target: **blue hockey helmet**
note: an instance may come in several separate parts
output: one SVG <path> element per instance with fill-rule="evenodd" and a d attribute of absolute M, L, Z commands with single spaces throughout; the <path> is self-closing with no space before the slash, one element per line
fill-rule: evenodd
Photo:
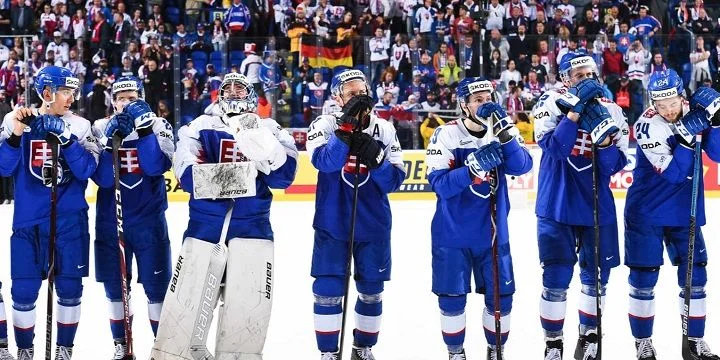
<path fill-rule="evenodd" d="M 648 90 L 651 102 L 675 97 L 676 96 L 683 96 L 684 92 L 684 86 L 682 78 L 678 75 L 676 71 L 672 69 L 670 69 L 652 73 L 649 78 L 648 85 Z"/>
<path fill-rule="evenodd" d="M 73 93 L 73 97 L 77 100 L 79 96 L 80 80 L 68 69 L 56 66 L 46 66 L 38 71 L 38 72 L 34 77 L 34 86 L 37 93 L 44 102 L 49 103 L 53 103 L 55 100 L 55 93 L 61 88 L 65 88 L 70 89 Z M 49 87 L 53 97 L 51 102 L 46 102 L 43 98 L 43 92 L 46 87 Z"/>
<path fill-rule="evenodd" d="M 479 92 L 484 92 L 486 91 L 492 94 L 495 92 L 495 88 L 491 81 L 485 79 L 481 77 L 467 77 L 460 81 L 456 89 L 458 101 L 463 103 L 467 102 L 468 97 L 473 94 Z"/>
<path fill-rule="evenodd" d="M 144 88 L 142 83 L 137 77 L 133 76 L 123 76 L 118 79 L 113 83 L 111 93 L 112 91 L 112 100 L 115 101 L 117 94 L 121 92 L 128 91 L 136 91 L 139 98 L 144 100 Z"/>
<path fill-rule="evenodd" d="M 591 68 L 596 78 L 598 76 L 598 72 L 596 64 L 593 58 L 589 55 L 577 52 L 569 52 L 563 56 L 559 65 L 558 72 L 562 82 L 570 82 L 571 78 L 570 72 L 573 70 L 585 67 L 591 67 Z"/>
<path fill-rule="evenodd" d="M 367 80 L 364 73 L 362 71 L 354 69 L 348 69 L 338 73 L 333 76 L 331 84 L 331 94 L 335 96 L 342 96 L 342 86 L 352 81 L 361 80 L 364 84 L 367 90 L 367 95 L 372 96 Z"/>

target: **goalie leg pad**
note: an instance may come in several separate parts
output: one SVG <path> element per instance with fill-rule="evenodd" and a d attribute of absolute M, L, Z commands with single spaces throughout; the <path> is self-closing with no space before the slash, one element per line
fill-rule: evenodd
<path fill-rule="evenodd" d="M 223 243 L 215 244 L 193 238 L 185 238 L 180 255 L 174 269 L 169 289 L 164 299 L 156 341 L 151 352 L 151 360 L 180 359 L 192 360 L 197 359 L 213 359 L 212 354 L 207 350 L 206 343 L 209 329 L 220 292 L 220 286 L 228 256 L 228 248 Z"/>
<path fill-rule="evenodd" d="M 216 347 L 216 359 L 221 360 L 239 359 L 246 360 L 260 360 L 266 337 L 270 319 L 272 303 L 274 268 L 274 245 L 272 241 L 259 239 L 241 239 L 237 238 L 229 240 L 229 252 L 223 296 L 223 302 L 220 308 Z"/>

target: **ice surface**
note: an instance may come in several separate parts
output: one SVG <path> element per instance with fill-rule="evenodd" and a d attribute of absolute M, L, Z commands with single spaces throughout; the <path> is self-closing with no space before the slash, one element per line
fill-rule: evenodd
<path fill-rule="evenodd" d="M 379 343 L 374 349 L 377 358 L 383 360 L 418 360 L 445 359 L 447 355 L 441 336 L 436 296 L 431 292 L 430 223 L 434 210 L 434 201 L 394 201 L 392 207 L 394 216 L 392 243 L 393 257 L 392 280 L 385 286 L 383 318 Z M 312 222 L 314 202 L 277 202 L 272 205 L 272 218 L 276 239 L 276 266 L 274 306 L 264 360 L 293 359 L 318 359 L 313 328 L 311 278 L 309 274 L 313 243 Z M 517 287 L 513 306 L 511 331 L 506 353 L 507 359 L 542 358 L 544 343 L 538 313 L 538 304 L 541 288 L 541 271 L 537 257 L 534 213 L 532 207 L 516 208 L 511 211 L 511 243 Z M 111 359 L 113 348 L 103 288 L 95 279 L 91 269 L 91 276 L 84 281 L 85 289 L 82 305 L 82 316 L 75 344 L 74 360 Z M 604 359 L 630 359 L 636 356 L 627 318 L 628 269 L 622 265 L 611 274 L 604 322 Z M 666 260 L 656 292 L 657 300 L 654 343 L 661 359 L 680 359 L 681 324 L 679 315 L 676 271 Z M 715 218 L 720 210 L 720 200 L 707 199 L 707 215 L 710 224 L 703 228 L 710 257 L 709 270 L 707 339 L 715 351 L 720 351 L 719 330 L 720 314 L 718 289 L 720 281 L 720 262 L 716 261 L 720 248 L 716 244 L 720 235 L 720 225 Z M 484 359 L 486 345 L 482 330 L 481 315 L 483 304 L 481 295 L 470 294 L 468 304 L 466 347 L 469 359 Z M 141 286 L 133 284 L 133 295 L 135 348 L 139 359 L 147 359 L 152 345 L 152 335 L 147 318 L 146 301 Z M 9 240 L 12 206 L 0 206 L 0 217 L 3 225 L 0 229 L 0 279 L 4 284 L 2 292 L 6 300 L 6 310 L 10 318 Z M 574 278 L 570 291 L 565 331 L 565 359 L 570 359 L 577 337 L 577 297 L 580 282 Z M 167 215 L 174 256 L 178 253 L 188 214 L 187 203 L 171 203 Z M 35 347 L 39 359 L 44 350 L 44 331 L 45 287 L 38 301 Z M 348 321 L 349 335 L 354 321 L 351 311 Z M 624 203 L 618 200 L 618 210 L 621 215 Z M 94 205 L 89 216 L 94 220 Z M 14 341 L 11 334 L 11 347 L 14 353 Z M 213 349 L 213 336 L 208 343 Z"/>

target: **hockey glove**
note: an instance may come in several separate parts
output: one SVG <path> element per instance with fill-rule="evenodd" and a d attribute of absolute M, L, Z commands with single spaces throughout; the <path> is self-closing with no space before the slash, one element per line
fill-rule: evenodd
<path fill-rule="evenodd" d="M 45 139 L 47 136 L 47 132 L 44 126 L 44 122 L 40 120 L 40 117 L 36 117 L 32 121 L 28 122 L 29 126 L 31 129 L 31 134 L 32 138 L 37 139 Z M 24 122 L 28 119 L 23 119 L 23 123 Z"/>
<path fill-rule="evenodd" d="M 113 116 L 108 123 L 106 129 L 104 136 L 111 139 L 115 135 L 117 135 L 123 139 L 127 136 L 134 131 L 135 125 L 133 120 L 130 115 L 124 113 L 124 112 Z"/>
<path fill-rule="evenodd" d="M 383 162 L 385 157 L 385 153 L 376 140 L 368 134 L 360 132 L 357 132 L 352 134 L 352 141 L 351 154 L 355 154 L 359 157 L 360 161 L 366 165 L 371 169 L 377 169 Z"/>
<path fill-rule="evenodd" d="M 349 132 L 359 127 L 359 115 L 369 112 L 374 106 L 372 98 L 366 95 L 359 95 L 351 98 L 342 108 L 342 116 L 337 119 L 337 123 L 341 130 Z"/>
<path fill-rule="evenodd" d="M 141 100 L 135 100 L 125 106 L 123 113 L 129 115 L 134 121 L 134 126 L 140 135 L 144 129 L 151 129 L 157 116 L 151 109 L 149 105 L 145 101 Z"/>
<path fill-rule="evenodd" d="M 705 110 L 707 117 L 711 122 L 712 127 L 720 126 L 720 93 L 709 87 L 701 87 L 693 94 L 690 100 L 691 110 L 699 107 Z"/>
<path fill-rule="evenodd" d="M 605 106 L 604 106 L 597 101 L 591 101 L 585 108 L 580 116 L 579 127 L 589 133 L 594 144 L 599 145 L 605 141 L 607 137 L 615 135 L 619 130 L 610 114 Z"/>
<path fill-rule="evenodd" d="M 502 148 L 500 142 L 494 141 L 489 144 L 482 146 L 474 152 L 468 155 L 465 161 L 465 165 L 469 168 L 470 172 L 476 177 L 480 178 L 484 178 L 487 172 L 502 164 L 503 160 Z"/>
<path fill-rule="evenodd" d="M 53 136 L 57 138 L 59 143 L 63 146 L 67 145 L 72 139 L 71 138 L 72 134 L 69 128 L 63 119 L 57 116 L 45 114 L 38 117 L 37 120 L 43 122 L 43 125 L 48 134 Z"/>
<path fill-rule="evenodd" d="M 705 110 L 699 109 L 694 109 L 684 116 L 677 122 L 675 123 L 675 127 L 680 138 L 685 145 L 692 146 L 695 140 L 695 135 L 700 133 L 709 127 L 710 123 L 707 118 Z"/>
<path fill-rule="evenodd" d="M 334 132 L 337 137 L 349 147 L 353 146 L 352 145 L 352 140 L 353 136 L 352 132 L 345 131 L 340 129 L 338 129 Z"/>
<path fill-rule="evenodd" d="M 577 113 L 581 113 L 590 100 L 602 97 L 604 93 L 602 85 L 597 81 L 593 79 L 585 79 L 569 89 L 566 93 L 561 95 L 556 101 L 556 103 L 561 111 L 565 114 L 571 111 Z"/>

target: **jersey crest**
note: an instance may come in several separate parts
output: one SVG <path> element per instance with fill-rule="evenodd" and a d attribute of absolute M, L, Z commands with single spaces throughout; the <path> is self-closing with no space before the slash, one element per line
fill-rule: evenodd
<path fill-rule="evenodd" d="M 44 140 L 30 140 L 29 169 L 31 174 L 36 178 L 42 181 L 45 185 L 49 187 L 51 186 L 52 173 L 52 151 L 50 145 Z M 69 169 L 61 153 L 58 156 L 57 179 L 57 184 L 60 185 L 65 184 L 69 182 L 72 174 Z"/>
<path fill-rule="evenodd" d="M 222 163 L 238 162 L 249 161 L 242 153 L 236 145 L 236 141 L 231 139 L 221 139 L 220 144 L 220 155 L 219 162 Z"/>
<path fill-rule="evenodd" d="M 370 179 L 369 170 L 366 165 L 358 161 L 357 156 L 353 155 L 348 155 L 346 162 L 341 173 L 342 180 L 350 187 L 354 187 L 354 178 L 357 166 L 359 165 L 360 167 L 358 172 L 359 178 L 358 186 L 363 186 Z"/>

